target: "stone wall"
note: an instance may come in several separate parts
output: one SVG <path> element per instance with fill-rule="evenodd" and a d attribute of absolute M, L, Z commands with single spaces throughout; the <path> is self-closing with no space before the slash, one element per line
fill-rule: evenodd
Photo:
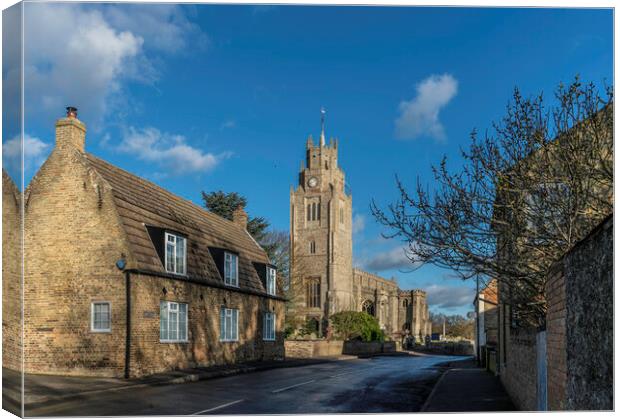
<path fill-rule="evenodd" d="M 2 366 L 8 368 L 19 371 L 22 367 L 22 359 L 21 355 L 22 343 L 21 316 L 22 302 L 21 294 L 22 278 L 21 270 L 22 259 L 21 210 L 20 206 L 21 194 L 9 175 L 3 169 L 2 176 L 2 238 L 3 242 L 2 253 L 2 291 L 3 295 L 2 316 Z"/>
<path fill-rule="evenodd" d="M 613 320 L 613 294 L 614 290 L 613 273 L 613 214 L 603 222 L 587 237 L 575 246 L 564 258 L 564 273 L 566 280 L 566 304 L 567 308 L 566 325 L 567 367 L 568 374 L 567 389 L 567 409 L 572 410 L 613 410 Z"/>
<path fill-rule="evenodd" d="M 287 340 L 285 343 L 285 352 L 287 358 L 304 358 L 327 357 L 333 357 L 341 355 L 364 355 L 395 352 L 397 349 L 395 342 L 366 342 L 355 340 L 348 341 L 336 340 Z"/>
<path fill-rule="evenodd" d="M 546 319 L 547 343 L 547 406 L 548 410 L 565 410 L 567 372 L 566 351 L 566 292 L 564 276 L 561 267 L 556 267 L 550 276 L 547 282 L 545 292 L 547 303 L 547 315 Z"/>
<path fill-rule="evenodd" d="M 110 190 L 102 179 L 85 165 L 79 151 L 71 147 L 60 147 L 55 149 L 30 183 L 25 198 L 24 324 L 25 366 L 26 372 L 55 374 L 123 376 L 125 356 L 125 294 L 124 275 L 114 266 L 117 260 L 129 252 Z M 111 303 L 111 331 L 103 333 L 91 332 L 91 302 L 106 301 Z"/>
<path fill-rule="evenodd" d="M 521 410 L 533 411 L 536 410 L 537 395 L 537 372 L 536 333 L 536 329 L 511 329 L 509 337 L 507 335 L 506 362 L 501 366 L 503 367 L 500 371 L 501 380 L 505 388 L 515 405 Z"/>
<path fill-rule="evenodd" d="M 173 369 L 228 364 L 247 361 L 284 359 L 284 301 L 199 285 L 181 280 L 166 279 L 152 276 L 131 274 L 131 311 L 132 315 L 130 368 L 132 376 L 140 376 Z M 188 343 L 168 343 L 160 341 L 160 304 L 161 300 L 188 303 Z M 224 307 L 238 309 L 238 342 L 220 342 L 220 308 Z M 274 312 L 276 317 L 276 341 L 263 341 L 263 314 L 267 311 Z"/>

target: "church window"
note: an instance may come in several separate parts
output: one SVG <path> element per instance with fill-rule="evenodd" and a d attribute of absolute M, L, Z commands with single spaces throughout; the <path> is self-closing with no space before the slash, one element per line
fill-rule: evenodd
<path fill-rule="evenodd" d="M 374 304 L 369 300 L 365 300 L 362 304 L 362 311 L 363 311 L 371 315 L 372 316 L 374 316 L 375 312 L 374 308 Z"/>
<path fill-rule="evenodd" d="M 316 203 L 312 203 L 312 219 L 313 221 L 316 220 Z"/>
<path fill-rule="evenodd" d="M 317 204 L 317 220 L 320 220 L 320 212 L 321 206 L 320 208 L 320 204 L 321 203 Z"/>
<path fill-rule="evenodd" d="M 307 221 L 311 221 L 311 204 L 308 204 L 307 207 Z"/>
<path fill-rule="evenodd" d="M 320 284 L 319 279 L 311 279 L 307 284 L 307 299 L 306 301 L 307 307 L 316 308 L 320 308 Z"/>
<path fill-rule="evenodd" d="M 409 303 L 407 299 L 406 298 L 403 302 L 403 307 L 406 308 L 408 307 Z"/>
<path fill-rule="evenodd" d="M 310 252 L 311 254 L 315 254 L 316 252 L 316 245 L 315 241 L 311 241 L 310 244 Z"/>

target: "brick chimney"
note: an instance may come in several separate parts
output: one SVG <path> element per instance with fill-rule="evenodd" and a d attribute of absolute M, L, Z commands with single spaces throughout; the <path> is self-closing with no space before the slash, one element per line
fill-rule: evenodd
<path fill-rule="evenodd" d="M 56 148 L 74 147 L 83 152 L 85 148 L 85 141 L 86 127 L 77 117 L 77 108 L 69 106 L 67 109 L 66 117 L 58 119 L 56 122 Z"/>
<path fill-rule="evenodd" d="M 233 222 L 238 225 L 244 229 L 247 229 L 248 217 L 247 213 L 244 210 L 243 206 L 240 205 L 234 210 L 233 215 Z"/>

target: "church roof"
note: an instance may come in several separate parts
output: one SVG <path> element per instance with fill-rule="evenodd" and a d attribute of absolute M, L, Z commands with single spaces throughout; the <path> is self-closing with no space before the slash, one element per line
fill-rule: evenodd
<path fill-rule="evenodd" d="M 244 228 L 164 189 L 148 181 L 115 166 L 89 153 L 84 153 L 86 163 L 98 173 L 111 187 L 114 202 L 127 237 L 132 254 L 139 270 L 166 274 L 165 268 L 155 246 L 158 240 L 153 240 L 153 231 L 169 230 L 187 236 L 187 277 L 197 281 L 220 286 L 224 286 L 218 255 L 227 250 L 238 254 L 239 289 L 266 295 L 266 290 L 259 271 L 270 263 L 265 252 Z"/>

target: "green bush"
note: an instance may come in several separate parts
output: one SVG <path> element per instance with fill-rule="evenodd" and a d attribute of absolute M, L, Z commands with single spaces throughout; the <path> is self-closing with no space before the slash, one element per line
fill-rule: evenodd
<path fill-rule="evenodd" d="M 360 339 L 367 342 L 376 341 L 384 341 L 384 333 L 380 328 L 377 319 L 365 312 L 343 311 L 330 316 L 335 334 L 340 338 L 345 340 Z"/>

